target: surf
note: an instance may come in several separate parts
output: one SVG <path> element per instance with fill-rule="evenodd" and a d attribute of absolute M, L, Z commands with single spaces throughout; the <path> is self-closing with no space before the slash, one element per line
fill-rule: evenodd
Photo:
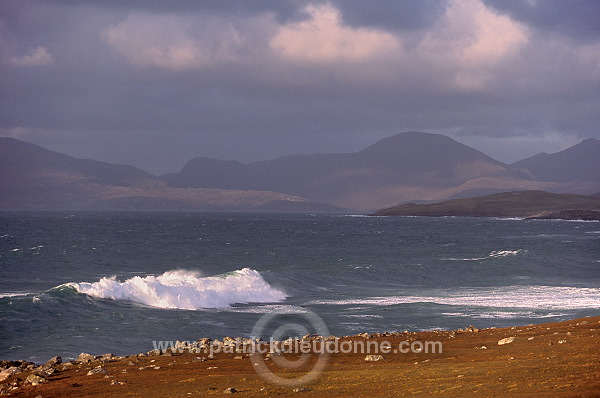
<path fill-rule="evenodd" d="M 234 304 L 251 303 L 264 303 L 279 302 L 285 300 L 287 296 L 284 292 L 269 285 L 258 271 L 248 268 L 214 276 L 204 277 L 196 271 L 182 270 L 174 270 L 168 271 L 158 276 L 135 276 L 121 282 L 114 276 L 102 278 L 98 281 L 92 283 L 84 282 L 61 285 L 73 288 L 79 293 L 98 298 L 130 301 L 156 308 L 194 310 L 212 308 L 230 307 Z"/>

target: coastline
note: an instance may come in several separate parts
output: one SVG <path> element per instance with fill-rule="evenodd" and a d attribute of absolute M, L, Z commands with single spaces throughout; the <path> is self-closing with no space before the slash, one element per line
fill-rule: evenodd
<path fill-rule="evenodd" d="M 165 355 L 142 354 L 117 357 L 109 354 L 81 356 L 79 361 L 61 363 L 56 359 L 12 375 L 0 382 L 0 392 L 5 395 L 19 397 L 63 397 L 67 396 L 90 397 L 130 396 L 151 397 L 178 396 L 206 396 L 228 392 L 239 393 L 246 397 L 262 397 L 300 393 L 321 397 L 356 396 L 382 397 L 396 395 L 419 396 L 463 396 L 469 394 L 492 397 L 497 396 L 600 396 L 600 316 L 551 323 L 503 328 L 478 329 L 474 327 L 445 331 L 364 334 L 340 337 L 339 342 L 387 342 L 394 348 L 405 342 L 438 341 L 444 346 L 442 352 L 386 353 L 367 362 L 365 352 L 332 353 L 321 376 L 313 383 L 298 388 L 280 387 L 269 384 L 253 369 L 253 360 L 245 354 L 220 352 L 210 356 L 186 349 Z M 297 377 L 307 371 L 287 369 L 278 373 L 286 377 Z M 267 361 L 268 367 L 276 371 L 272 361 Z"/>

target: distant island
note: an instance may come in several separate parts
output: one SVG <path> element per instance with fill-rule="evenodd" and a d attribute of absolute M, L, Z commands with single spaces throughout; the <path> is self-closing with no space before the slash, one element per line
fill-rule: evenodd
<path fill-rule="evenodd" d="M 430 216 L 434 217 L 447 216 L 490 217 L 515 217 L 533 219 L 593 220 L 600 220 L 600 196 L 594 195 L 559 194 L 533 190 L 527 191 L 515 191 L 461 199 L 448 200 L 437 203 L 423 204 L 408 203 L 377 211 L 373 215 L 386 216 Z"/>

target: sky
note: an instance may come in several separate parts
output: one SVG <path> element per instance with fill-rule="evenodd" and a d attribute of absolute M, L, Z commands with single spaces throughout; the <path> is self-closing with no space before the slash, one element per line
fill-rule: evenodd
<path fill-rule="evenodd" d="M 78 157 L 135 165 L 155 174 L 178 171 L 191 158 L 201 156 L 248 162 L 271 159 L 290 154 L 353 152 L 401 131 L 418 131 L 446 134 L 503 162 L 512 162 L 542 152 L 557 152 L 588 138 L 600 138 L 600 0 L 525 0 L 221 0 L 0 0 L 0 136 L 10 136 Z"/>

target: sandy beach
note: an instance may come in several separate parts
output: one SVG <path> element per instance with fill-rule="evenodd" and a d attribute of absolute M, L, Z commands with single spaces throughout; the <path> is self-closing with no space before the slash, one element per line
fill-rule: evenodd
<path fill-rule="evenodd" d="M 337 343 L 350 347 L 351 342 L 371 342 L 371 346 L 396 347 L 392 352 L 371 356 L 367 362 L 365 353 L 335 353 L 326 359 L 325 369 L 312 384 L 290 387 L 271 385 L 254 370 L 256 357 L 235 353 L 215 353 L 211 356 L 186 350 L 181 353 L 162 355 L 134 355 L 122 357 L 90 355 L 79 361 L 32 366 L 3 380 L 1 393 L 9 396 L 22 397 L 177 397 L 209 396 L 233 393 L 248 397 L 294 396 L 298 394 L 317 397 L 470 396 L 504 397 L 509 396 L 564 397 L 600 397 L 600 317 L 590 317 L 561 322 L 505 328 L 478 329 L 474 326 L 456 330 L 406 333 L 365 334 L 341 337 Z M 277 377 L 294 380 L 307 373 L 319 357 L 314 353 L 304 368 L 282 370 L 271 358 L 263 362 Z M 426 341 L 440 342 L 443 347 L 442 352 L 403 352 L 397 347 L 417 347 Z M 291 360 L 297 354 L 284 354 Z M 5 369 L 10 364 L 4 360 Z"/>

